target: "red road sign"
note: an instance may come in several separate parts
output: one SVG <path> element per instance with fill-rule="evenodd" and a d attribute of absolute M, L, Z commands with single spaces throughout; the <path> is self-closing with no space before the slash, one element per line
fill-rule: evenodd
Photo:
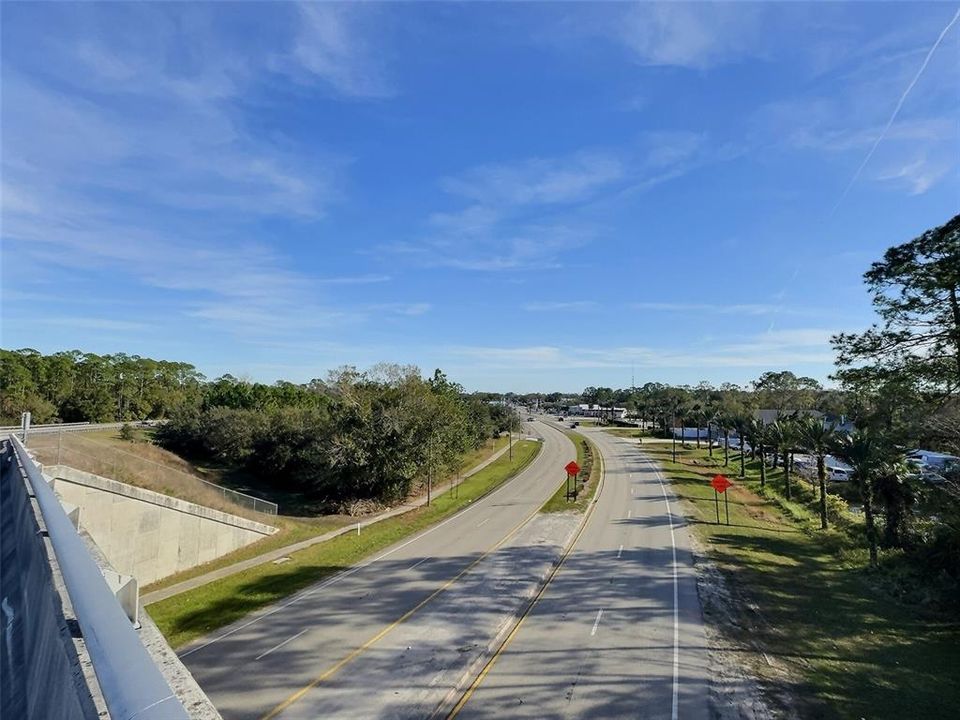
<path fill-rule="evenodd" d="M 576 475 L 579 473 L 580 469 L 579 465 L 574 461 L 569 462 L 564 468 L 568 475 Z"/>
<path fill-rule="evenodd" d="M 724 493 L 733 484 L 724 476 L 719 474 L 714 476 L 711 482 L 711 486 L 719 493 Z"/>

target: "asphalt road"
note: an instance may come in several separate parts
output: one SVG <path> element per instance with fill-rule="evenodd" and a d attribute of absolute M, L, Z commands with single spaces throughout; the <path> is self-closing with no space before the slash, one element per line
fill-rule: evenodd
<path fill-rule="evenodd" d="M 679 507 L 655 469 L 630 442 L 600 431 L 580 428 L 595 441 L 605 461 L 604 486 L 595 511 L 563 567 L 460 712 L 458 718 L 653 718 L 703 720 L 708 718 L 708 660 L 692 558 Z"/>
<path fill-rule="evenodd" d="M 333 692 L 338 677 L 349 677 L 357 659 L 362 658 L 395 632 L 397 620 L 435 604 L 430 598 L 441 588 L 449 588 L 435 597 L 440 598 L 456 587 L 464 571 L 479 561 L 546 501 L 562 480 L 562 467 L 576 455 L 572 442 L 560 432 L 536 422 L 536 431 L 544 437 L 544 446 L 537 458 L 519 476 L 458 514 L 411 539 L 393 546 L 372 560 L 311 587 L 297 595 L 188 646 L 179 655 L 226 720 L 243 720 L 265 717 L 321 717 L 325 691 Z M 388 700 L 396 690 L 380 682 L 365 689 L 365 695 L 378 693 Z"/>

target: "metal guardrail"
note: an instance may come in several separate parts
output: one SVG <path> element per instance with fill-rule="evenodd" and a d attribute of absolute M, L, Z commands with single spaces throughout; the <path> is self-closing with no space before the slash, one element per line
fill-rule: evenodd
<path fill-rule="evenodd" d="M 95 440 L 77 435 L 74 439 L 96 446 L 100 456 L 95 456 L 73 448 L 61 448 L 68 452 L 105 462 L 113 461 L 116 466 L 118 456 L 127 457 L 134 463 L 151 468 L 159 475 L 172 475 L 184 478 L 192 482 L 197 481 L 210 490 L 219 494 L 223 500 L 239 507 L 274 516 L 278 515 L 278 504 L 261 498 L 213 483 L 203 478 L 125 451 Z M 61 450 L 58 439 L 58 450 L 57 464 L 61 464 Z M 49 450 L 53 448 L 29 446 L 33 450 Z"/>
<path fill-rule="evenodd" d="M 86 432 L 115 429 L 119 429 L 124 425 L 129 425 L 136 427 L 155 426 L 158 421 L 130 421 L 126 422 L 102 423 L 77 422 L 73 423 L 59 423 L 39 425 L 29 425 L 28 435 L 62 432 Z M 22 426 L 1 426 L 0 434 L 5 434 L 22 431 Z"/>
<path fill-rule="evenodd" d="M 17 437 L 10 433 L 9 438 L 20 466 L 26 475 L 38 504 L 105 701 L 113 720 L 188 720 L 188 715 L 140 641 L 132 625 L 104 580 L 100 570 L 67 517 L 59 501 Z"/>

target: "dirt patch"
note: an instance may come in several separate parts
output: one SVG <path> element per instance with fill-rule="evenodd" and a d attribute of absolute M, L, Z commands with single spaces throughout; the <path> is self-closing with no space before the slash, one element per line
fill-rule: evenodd
<path fill-rule="evenodd" d="M 800 704 L 789 688 L 795 687 L 798 681 L 785 666 L 768 654 L 756 638 L 761 627 L 768 628 L 760 610 L 728 584 L 721 570 L 705 555 L 703 546 L 690 534 L 710 661 L 710 699 L 712 716 L 718 720 L 800 720 L 804 715 L 795 710 Z"/>

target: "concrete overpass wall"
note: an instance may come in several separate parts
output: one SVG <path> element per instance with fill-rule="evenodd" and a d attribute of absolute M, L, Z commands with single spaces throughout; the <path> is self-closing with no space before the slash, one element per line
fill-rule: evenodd
<path fill-rule="evenodd" d="M 276 529 L 267 525 L 61 465 L 44 466 L 44 473 L 55 478 L 54 489 L 63 501 L 81 507 L 81 523 L 118 573 L 134 576 L 141 586 L 214 559 L 272 534 Z"/>
<path fill-rule="evenodd" d="M 26 484 L 7 444 L 0 459 L 0 637 L 0 715 L 25 720 L 45 720 L 50 717 L 72 720 L 96 716 L 89 711 L 93 706 L 69 638 L 60 597 L 55 587 L 51 569 L 53 555 L 32 507 Z"/>

